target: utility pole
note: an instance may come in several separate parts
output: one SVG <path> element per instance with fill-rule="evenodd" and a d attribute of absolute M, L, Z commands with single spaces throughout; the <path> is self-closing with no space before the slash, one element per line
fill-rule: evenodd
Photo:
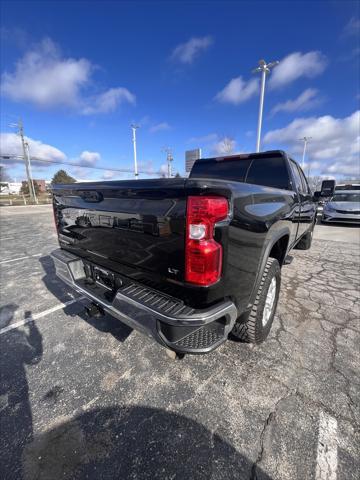
<path fill-rule="evenodd" d="M 34 185 L 34 182 L 32 176 L 31 164 L 31 160 L 29 146 L 28 142 L 25 142 L 26 152 L 27 156 L 25 161 L 27 162 L 29 172 L 31 188 L 33 198 L 36 204 L 38 204 L 38 201 Z M 29 192 L 30 190 L 30 185 L 29 187 Z"/>
<path fill-rule="evenodd" d="M 270 73 L 271 68 L 272 68 L 279 64 L 279 61 L 271 62 L 267 64 L 265 60 L 259 60 L 259 66 L 251 72 L 253 73 L 257 73 L 261 72 L 261 87 L 260 94 L 259 113 L 258 120 L 257 135 L 256 148 L 256 152 L 260 151 L 261 134 L 262 122 L 263 113 L 264 99 L 265 89 L 266 75 Z"/>
<path fill-rule="evenodd" d="M 168 148 L 167 151 L 167 156 L 168 174 L 168 178 L 171 178 L 172 176 L 172 164 L 173 158 L 171 149 Z"/>
<path fill-rule="evenodd" d="M 136 139 L 136 131 L 139 127 L 139 125 L 133 124 L 131 124 L 132 132 L 132 137 L 134 153 L 134 169 L 135 179 L 138 180 L 138 173 L 137 158 Z"/>
<path fill-rule="evenodd" d="M 29 147 L 24 138 L 24 132 L 22 119 L 20 118 L 17 125 L 18 129 L 18 133 L 20 136 L 22 145 L 24 161 L 25 161 L 26 172 L 28 181 L 28 185 L 30 197 L 33 202 L 37 204 L 38 203 L 32 178 L 31 173 L 31 165 L 30 158 Z"/>
<path fill-rule="evenodd" d="M 167 177 L 170 178 L 172 177 L 172 162 L 173 160 L 172 151 L 169 147 L 165 147 L 161 150 L 167 153 L 167 171 L 168 169 Z"/>
<path fill-rule="evenodd" d="M 307 146 L 308 142 L 312 139 L 312 137 L 308 137 L 304 136 L 303 138 L 299 139 L 300 140 L 304 142 L 303 154 L 302 159 L 302 166 L 301 164 L 302 170 L 304 170 L 305 160 Z"/>

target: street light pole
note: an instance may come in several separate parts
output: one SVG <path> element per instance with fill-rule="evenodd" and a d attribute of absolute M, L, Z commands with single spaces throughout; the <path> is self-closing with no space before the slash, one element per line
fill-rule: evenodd
<path fill-rule="evenodd" d="M 260 94 L 259 113 L 258 120 L 257 135 L 256 148 L 256 152 L 260 151 L 261 136 L 262 120 L 263 115 L 264 97 L 265 91 L 266 75 L 270 73 L 270 69 L 274 67 L 280 63 L 278 61 L 267 63 L 263 60 L 259 60 L 259 67 L 253 70 L 253 73 L 261 72 L 261 87 Z"/>
<path fill-rule="evenodd" d="M 307 144 L 312 138 L 313 137 L 308 137 L 304 136 L 304 137 L 300 139 L 300 140 L 304 142 L 303 154 L 302 159 L 302 170 L 304 170 L 305 160 Z"/>
<path fill-rule="evenodd" d="M 132 132 L 133 136 L 132 137 L 134 153 L 134 171 L 135 179 L 138 180 L 138 173 L 137 158 L 136 139 L 136 131 L 139 127 L 139 125 L 131 124 Z"/>

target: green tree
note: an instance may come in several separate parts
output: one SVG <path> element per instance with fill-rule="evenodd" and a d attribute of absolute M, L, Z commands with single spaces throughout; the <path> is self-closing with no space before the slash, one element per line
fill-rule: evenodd
<path fill-rule="evenodd" d="M 178 171 L 175 175 L 175 178 L 181 178 L 181 176 Z"/>
<path fill-rule="evenodd" d="M 29 185 L 27 181 L 24 181 L 21 188 L 20 193 L 24 195 L 29 195 L 30 193 L 29 189 Z M 34 181 L 33 182 L 34 187 L 35 191 L 35 194 L 38 195 L 40 190 L 40 188 L 38 184 Z"/>
<path fill-rule="evenodd" d="M 76 179 L 69 175 L 65 170 L 61 169 L 55 173 L 53 178 L 51 182 L 53 184 L 66 184 L 75 183 L 76 181 Z"/>

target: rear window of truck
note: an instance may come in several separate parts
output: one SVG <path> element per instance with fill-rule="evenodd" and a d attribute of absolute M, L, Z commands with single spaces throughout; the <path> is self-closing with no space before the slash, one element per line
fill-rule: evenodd
<path fill-rule="evenodd" d="M 236 159 L 228 159 L 224 160 L 220 159 L 215 159 L 197 160 L 192 169 L 190 176 L 192 178 L 210 178 L 243 182 L 251 160 L 249 159 Z"/>
<path fill-rule="evenodd" d="M 196 161 L 190 175 L 191 178 L 208 178 L 221 179 L 248 183 L 282 189 L 289 189 L 289 176 L 284 157 L 261 157 L 259 158 L 242 158 L 220 159 L 209 159 Z"/>

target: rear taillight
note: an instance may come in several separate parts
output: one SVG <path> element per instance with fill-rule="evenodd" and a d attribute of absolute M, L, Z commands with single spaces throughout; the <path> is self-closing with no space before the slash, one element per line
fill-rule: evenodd
<path fill-rule="evenodd" d="M 189 196 L 187 200 L 186 231 L 185 274 L 185 280 L 190 283 L 203 286 L 208 286 L 216 282 L 221 277 L 222 263 L 222 246 L 213 239 L 214 229 L 216 223 L 227 218 L 229 211 L 228 203 L 227 199 L 223 197 L 207 196 Z"/>

